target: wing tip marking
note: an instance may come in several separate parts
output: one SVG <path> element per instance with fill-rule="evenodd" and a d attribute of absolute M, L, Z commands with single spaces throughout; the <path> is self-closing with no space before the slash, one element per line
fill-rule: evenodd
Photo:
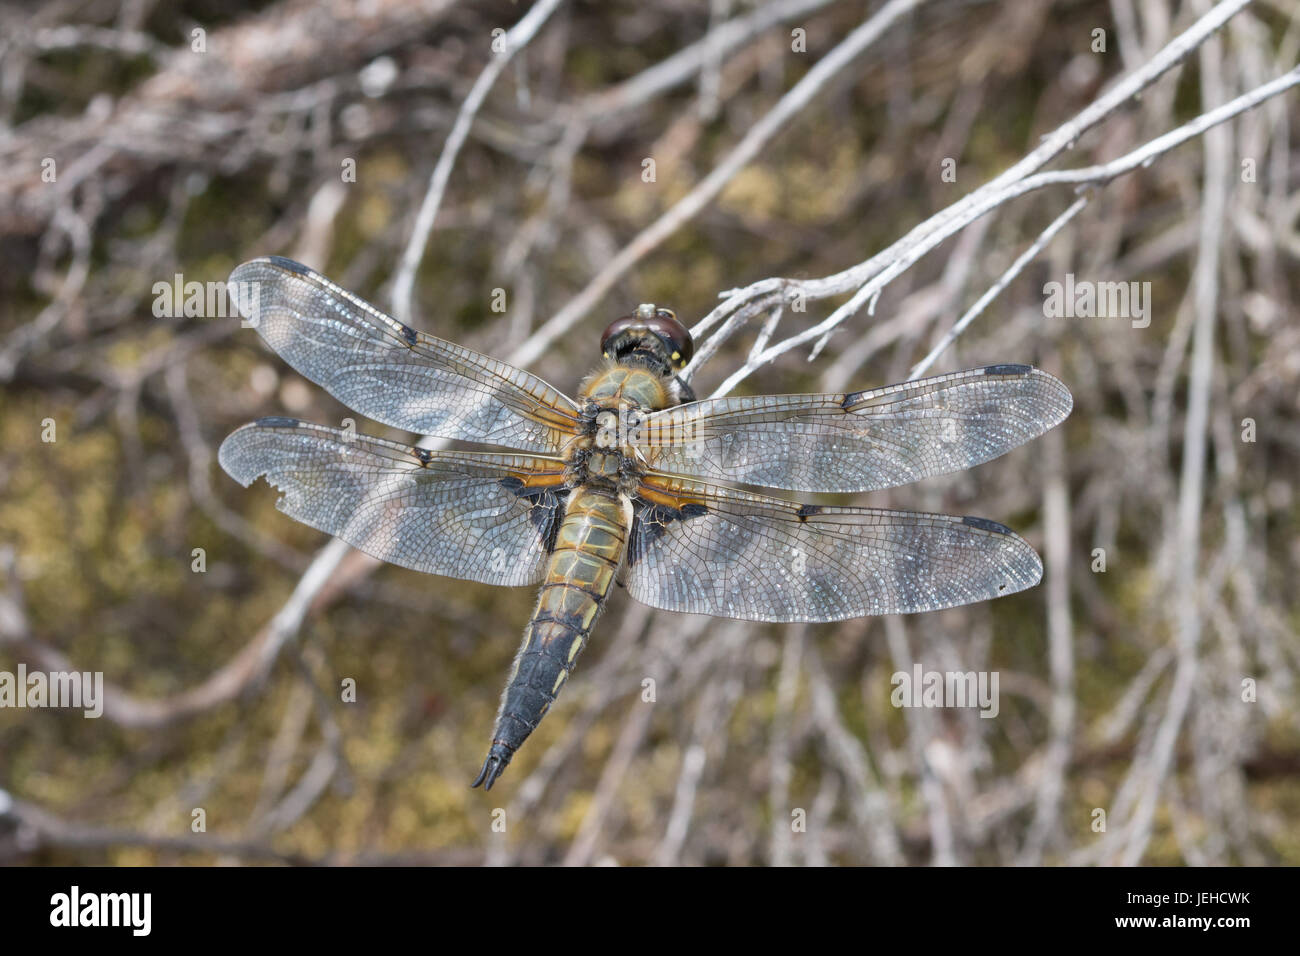
<path fill-rule="evenodd" d="M 301 263 L 283 256 L 272 255 L 265 257 L 265 261 L 272 265 L 298 275 L 306 276 L 311 275 L 313 270 Z"/>
<path fill-rule="evenodd" d="M 1018 537 L 1012 529 L 1000 523 L 984 518 L 972 516 L 966 516 L 961 519 L 963 524 L 985 531 L 996 534 L 1014 537 Z"/>
<path fill-rule="evenodd" d="M 984 375 L 1009 376 L 1016 376 L 1021 377 L 1029 375 L 1035 371 L 1033 367 L 1025 364 L 1010 363 L 987 366 L 983 369 Z"/>
<path fill-rule="evenodd" d="M 256 420 L 253 425 L 257 427 L 282 428 L 296 428 L 304 424 L 299 420 L 291 417 L 281 416 L 265 416 Z"/>

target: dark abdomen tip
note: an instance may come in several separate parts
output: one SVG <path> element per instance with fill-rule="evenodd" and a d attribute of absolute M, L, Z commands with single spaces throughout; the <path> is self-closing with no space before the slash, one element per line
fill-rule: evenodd
<path fill-rule="evenodd" d="M 513 755 L 513 750 L 500 742 L 494 742 L 479 774 L 473 782 L 470 788 L 476 788 L 482 784 L 485 791 L 489 791 L 509 763 Z"/>

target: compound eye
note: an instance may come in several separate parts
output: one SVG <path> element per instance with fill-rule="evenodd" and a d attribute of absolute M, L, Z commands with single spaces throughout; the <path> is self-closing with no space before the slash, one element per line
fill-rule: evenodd
<path fill-rule="evenodd" d="M 609 325 L 602 335 L 600 342 L 600 347 L 602 354 L 609 354 L 609 344 L 614 338 L 631 329 L 641 325 L 642 320 L 633 314 L 617 319 Z"/>
<path fill-rule="evenodd" d="M 643 305 L 634 314 L 622 317 L 611 323 L 602 335 L 600 345 L 602 353 L 610 357 L 613 350 L 625 350 L 631 347 L 631 343 L 653 337 L 662 345 L 668 360 L 675 368 L 683 368 L 693 356 L 693 341 L 688 331 L 677 319 L 671 310 Z"/>
<path fill-rule="evenodd" d="M 653 319 L 647 321 L 646 326 L 652 332 L 668 347 L 670 361 L 677 368 L 683 368 L 690 360 L 693 355 L 693 341 L 689 332 L 676 318 L 671 310 L 659 309 Z"/>

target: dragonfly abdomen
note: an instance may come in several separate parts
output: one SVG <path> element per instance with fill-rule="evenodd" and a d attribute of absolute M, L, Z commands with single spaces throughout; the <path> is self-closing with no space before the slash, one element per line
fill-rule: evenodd
<path fill-rule="evenodd" d="M 624 553 L 633 512 L 630 499 L 612 490 L 580 486 L 572 492 L 564 519 L 558 531 L 534 614 L 525 630 L 501 704 L 488 756 L 474 786 L 490 787 L 557 698 L 603 608 Z"/>

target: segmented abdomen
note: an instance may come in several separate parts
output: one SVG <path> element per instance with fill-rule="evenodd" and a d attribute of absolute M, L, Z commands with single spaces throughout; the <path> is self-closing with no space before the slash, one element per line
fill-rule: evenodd
<path fill-rule="evenodd" d="M 623 555 L 631 523 L 631 501 L 616 492 L 578 486 L 573 490 L 557 537 L 533 617 L 526 628 L 498 714 L 490 752 L 474 786 L 483 783 L 488 790 L 558 696 L 603 607 Z"/>

